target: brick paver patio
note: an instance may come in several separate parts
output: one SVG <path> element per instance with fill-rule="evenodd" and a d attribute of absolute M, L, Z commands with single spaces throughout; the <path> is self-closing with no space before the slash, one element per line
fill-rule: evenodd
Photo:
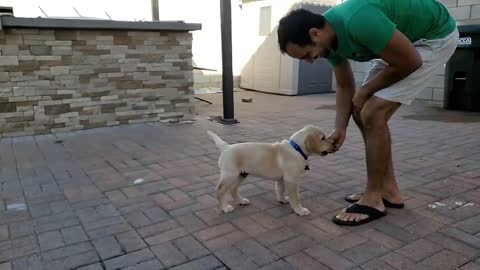
<path fill-rule="evenodd" d="M 204 133 L 207 128 L 216 132 L 229 142 L 281 140 L 307 124 L 320 125 L 327 133 L 332 129 L 334 114 L 334 95 L 286 97 L 238 91 L 235 96 L 252 96 L 255 102 L 235 104 L 239 125 L 225 126 L 206 120 L 207 116 L 221 113 L 221 95 L 201 96 L 212 101 L 214 105 L 198 102 L 198 121 L 193 124 L 168 125 L 162 124 L 143 124 L 36 137 L 6 138 L 0 141 L 1 168 L 0 233 L 0 270 L 75 269 L 90 270 L 111 269 L 173 269 L 177 270 L 238 269 L 280 270 L 285 269 L 340 270 L 447 269 L 480 270 L 480 114 L 453 112 L 416 106 L 401 109 L 391 122 L 396 173 L 407 200 L 405 210 L 390 210 L 386 218 L 358 227 L 339 227 L 330 222 L 331 216 L 349 204 L 342 200 L 347 193 L 361 190 L 365 182 L 364 150 L 360 135 L 352 123 L 345 146 L 337 154 L 311 159 L 311 168 L 301 186 L 303 204 L 313 212 L 309 217 L 299 217 L 292 213 L 290 206 L 276 203 L 271 180 L 248 178 L 240 189 L 252 203 L 227 214 L 219 214 L 215 209 L 214 189 L 218 171 L 216 164 L 218 151 Z"/>

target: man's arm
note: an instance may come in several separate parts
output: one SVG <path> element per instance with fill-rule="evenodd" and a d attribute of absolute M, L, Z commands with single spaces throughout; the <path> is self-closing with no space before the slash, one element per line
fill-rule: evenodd
<path fill-rule="evenodd" d="M 355 83 L 352 70 L 350 64 L 348 60 L 343 58 L 341 62 L 333 68 L 335 77 L 337 82 L 336 105 L 336 115 L 335 128 L 338 130 L 344 130 L 347 128 L 350 117 L 353 109 L 352 102 L 353 97 L 355 92 Z"/>
<path fill-rule="evenodd" d="M 422 60 L 420 55 L 409 40 L 400 32 L 396 30 L 384 50 L 379 55 L 384 61 L 388 63 L 388 66 L 373 79 L 361 87 L 360 91 L 363 91 L 366 96 L 371 96 L 376 92 L 389 86 L 405 78 L 422 66 Z"/>

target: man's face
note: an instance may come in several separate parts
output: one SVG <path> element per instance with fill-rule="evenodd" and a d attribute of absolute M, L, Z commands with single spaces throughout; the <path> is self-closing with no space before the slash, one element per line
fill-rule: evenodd
<path fill-rule="evenodd" d="M 313 28 L 309 32 L 312 43 L 304 46 L 300 46 L 297 44 L 292 43 L 288 43 L 286 47 L 286 52 L 289 56 L 294 58 L 304 60 L 313 63 L 315 59 L 320 58 L 318 57 L 324 58 L 328 56 L 328 48 L 325 35 L 321 29 Z"/>

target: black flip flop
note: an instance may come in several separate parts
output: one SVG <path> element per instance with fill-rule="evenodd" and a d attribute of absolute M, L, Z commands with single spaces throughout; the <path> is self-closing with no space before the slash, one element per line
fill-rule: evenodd
<path fill-rule="evenodd" d="M 380 218 L 386 216 L 386 211 L 380 211 L 372 207 L 367 206 L 365 205 L 361 205 L 354 203 L 346 209 L 346 213 L 350 213 L 361 214 L 367 215 L 368 217 L 359 221 L 344 221 L 340 219 L 339 219 L 335 216 L 332 218 L 333 222 L 339 225 L 348 226 L 354 226 L 361 225 Z"/>
<path fill-rule="evenodd" d="M 391 208 L 395 208 L 400 209 L 405 207 L 405 204 L 403 203 L 394 203 L 390 202 L 385 199 L 382 198 L 383 202 L 385 206 L 386 207 Z M 354 195 L 363 195 L 363 193 L 357 193 L 348 195 L 343 199 L 346 199 L 344 200 L 350 203 L 355 203 L 359 201 L 354 199 L 349 198 Z"/>

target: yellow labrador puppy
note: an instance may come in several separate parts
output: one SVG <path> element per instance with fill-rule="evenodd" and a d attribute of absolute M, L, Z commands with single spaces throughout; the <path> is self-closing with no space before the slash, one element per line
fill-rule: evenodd
<path fill-rule="evenodd" d="M 307 160 L 309 155 L 316 154 L 323 156 L 327 155 L 331 151 L 333 146 L 331 141 L 327 139 L 325 135 L 319 127 L 309 125 L 291 135 L 290 140 L 284 140 L 280 142 L 271 143 L 249 142 L 229 145 L 218 136 L 209 130 L 208 134 L 221 151 L 218 163 L 220 170 L 220 178 L 216 188 L 216 196 L 218 201 L 218 205 L 223 212 L 230 212 L 235 209 L 227 202 L 226 194 L 230 193 L 232 197 L 237 204 L 244 205 L 249 204 L 249 200 L 240 196 L 239 191 L 239 186 L 248 175 L 276 180 L 276 194 L 278 202 L 289 203 L 297 215 L 309 215 L 310 211 L 302 206 L 299 201 L 299 194 L 298 187 L 300 182 L 308 168 Z M 286 194 L 289 197 L 287 202 Z"/>

